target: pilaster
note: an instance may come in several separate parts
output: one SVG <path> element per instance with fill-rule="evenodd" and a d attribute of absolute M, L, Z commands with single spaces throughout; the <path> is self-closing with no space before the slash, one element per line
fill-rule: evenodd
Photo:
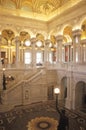
<path fill-rule="evenodd" d="M 81 32 L 83 32 L 79 29 L 78 29 L 76 30 L 75 30 L 72 32 L 73 36 L 73 62 L 76 63 L 81 63 L 81 43 L 80 45 L 81 41 Z"/>

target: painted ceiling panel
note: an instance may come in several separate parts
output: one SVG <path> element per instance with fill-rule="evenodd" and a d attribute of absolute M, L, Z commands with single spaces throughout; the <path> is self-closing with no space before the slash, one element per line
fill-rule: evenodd
<path fill-rule="evenodd" d="M 32 18 L 36 18 L 34 17 L 34 13 L 37 19 L 38 14 L 39 15 L 38 19 L 42 18 L 44 15 L 48 20 L 49 14 L 51 19 L 53 16 L 52 14 L 51 16 L 52 12 L 54 15 L 55 17 L 58 13 L 58 9 L 60 8 L 63 8 L 64 9 L 64 6 L 68 5 L 66 6 L 68 7 L 69 4 L 70 8 L 73 4 L 73 6 L 82 0 L 0 0 L 0 7 L 3 8 L 7 9 L 12 12 L 13 11 L 18 12 L 18 16 L 19 15 L 19 11 L 20 11 L 20 17 L 21 16 L 29 17 L 30 15 L 30 19 L 32 16 Z M 23 10 L 23 13 L 21 13 L 22 12 Z M 66 9 L 67 9 L 66 7 L 65 10 Z M 15 14 L 17 14 L 16 12 Z"/>

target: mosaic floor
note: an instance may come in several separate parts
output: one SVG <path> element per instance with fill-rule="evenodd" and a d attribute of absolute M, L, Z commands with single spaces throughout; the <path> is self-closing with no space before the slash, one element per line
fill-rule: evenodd
<path fill-rule="evenodd" d="M 55 104 L 53 105 L 52 101 L 50 104 L 46 103 L 42 103 L 34 104 L 26 106 L 20 106 L 16 107 L 12 110 L 4 113 L 0 113 L 0 130 L 57 130 L 56 128 L 58 124 L 59 115 L 58 114 L 55 108 Z M 86 128 L 86 120 L 84 120 L 80 117 L 75 114 L 69 113 L 65 113 L 68 115 L 69 119 L 69 130 L 86 130 L 82 128 L 84 127 L 83 126 Z"/>
<path fill-rule="evenodd" d="M 28 107 L 28 106 L 17 107 L 14 109 L 8 112 L 2 113 L 0 115 L 0 130 L 30 130 L 28 129 L 32 130 L 56 130 L 57 122 L 58 119 L 56 114 L 56 110 L 54 108 L 47 105 L 38 104 L 38 105 L 33 106 L 35 105 L 33 105 Z M 35 129 L 34 128 L 35 126 Z M 53 128 L 55 129 L 52 129 Z"/>

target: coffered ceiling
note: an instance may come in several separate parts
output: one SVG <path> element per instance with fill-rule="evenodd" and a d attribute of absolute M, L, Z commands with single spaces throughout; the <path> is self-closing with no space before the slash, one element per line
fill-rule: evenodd
<path fill-rule="evenodd" d="M 0 0 L 0 12 L 4 14 L 8 14 L 18 16 L 29 18 L 40 20 L 47 21 L 51 19 L 60 14 L 69 8 L 73 7 L 75 5 L 82 0 Z"/>

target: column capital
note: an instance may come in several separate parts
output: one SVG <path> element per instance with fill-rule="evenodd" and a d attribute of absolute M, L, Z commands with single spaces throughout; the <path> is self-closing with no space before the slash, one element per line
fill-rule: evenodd
<path fill-rule="evenodd" d="M 33 44 L 38 40 L 34 37 L 30 39 L 31 43 Z"/>
<path fill-rule="evenodd" d="M 57 41 L 62 41 L 63 39 L 63 35 L 57 35 L 56 38 Z"/>
<path fill-rule="evenodd" d="M 80 36 L 82 32 L 80 29 L 76 29 L 78 30 L 73 30 L 72 32 L 73 36 Z"/>
<path fill-rule="evenodd" d="M 50 39 L 46 39 L 45 41 L 45 45 L 49 45 L 50 41 Z"/>
<path fill-rule="evenodd" d="M 19 36 L 16 36 L 15 38 L 15 42 L 19 42 L 20 40 Z"/>

